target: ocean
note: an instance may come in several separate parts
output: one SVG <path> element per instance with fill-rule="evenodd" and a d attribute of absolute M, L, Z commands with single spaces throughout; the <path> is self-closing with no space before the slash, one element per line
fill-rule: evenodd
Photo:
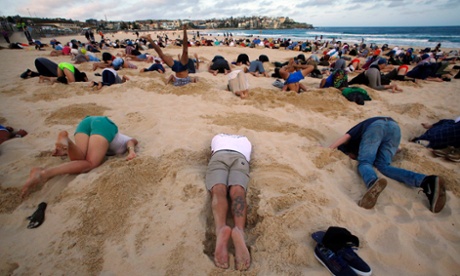
<path fill-rule="evenodd" d="M 318 39 L 322 36 L 324 40 L 331 40 L 335 38 L 335 40 L 354 44 L 355 43 L 360 43 L 363 39 L 366 44 L 374 43 L 381 45 L 386 44 L 396 46 L 408 46 L 420 48 L 430 47 L 433 48 L 440 42 L 442 48 L 460 48 L 460 26 L 438 26 L 434 27 L 316 27 L 313 29 L 287 29 L 265 30 L 226 30 L 219 29 L 207 31 L 210 34 L 216 36 L 222 36 L 226 33 L 230 33 L 237 36 L 258 36 L 261 38 L 289 38 L 295 40 L 313 40 Z"/>

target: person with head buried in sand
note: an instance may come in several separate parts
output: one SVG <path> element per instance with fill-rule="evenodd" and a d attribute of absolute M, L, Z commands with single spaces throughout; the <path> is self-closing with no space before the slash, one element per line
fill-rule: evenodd
<path fill-rule="evenodd" d="M 49 168 L 41 168 L 37 167 L 32 169 L 28 178 L 21 191 L 21 197 L 25 197 L 28 193 L 30 189 L 38 184 L 44 183 L 49 179 L 55 176 L 65 174 L 78 174 L 88 172 L 102 164 L 106 155 L 113 155 L 128 152 L 126 159 L 130 160 L 136 157 L 135 147 L 139 142 L 135 139 L 120 133 L 117 126 L 108 118 L 104 116 L 88 116 L 80 122 L 76 129 L 74 137 L 75 143 L 70 139 L 67 131 L 61 131 L 58 136 L 53 155 L 58 156 L 68 155 L 71 161 Z"/>
<path fill-rule="evenodd" d="M 211 206 L 215 224 L 216 238 L 216 244 L 214 254 L 214 262 L 217 267 L 225 269 L 229 268 L 229 260 L 228 243 L 231 238 L 235 249 L 235 268 L 238 270 L 248 270 L 251 260 L 249 251 L 246 245 L 244 229 L 245 228 L 247 212 L 246 193 L 248 187 L 249 177 L 249 163 L 252 146 L 248 138 L 244 136 L 224 134 L 217 134 L 212 140 L 211 144 L 212 154 L 206 173 L 206 187 L 211 195 Z M 234 226 L 232 229 L 227 223 L 227 215 L 229 206 L 233 217 Z"/>
<path fill-rule="evenodd" d="M 367 191 L 357 205 L 366 209 L 371 209 L 375 206 L 380 193 L 384 190 L 387 185 L 387 179 L 378 176 L 374 170 L 374 166 L 385 176 L 412 187 L 421 188 L 427 197 L 429 202 L 429 208 L 431 212 L 436 213 L 440 212 L 444 208 L 446 201 L 446 190 L 443 178 L 436 175 L 427 175 L 392 166 L 391 164 L 394 157 L 398 150 L 401 138 L 401 131 L 397 122 L 390 117 L 373 117 L 365 120 L 352 127 L 348 132 L 339 138 L 328 147 L 332 149 L 338 149 L 349 156 L 349 157 L 358 161 L 358 170 L 367 188 Z"/>
<path fill-rule="evenodd" d="M 188 48 L 187 25 L 184 23 L 183 29 L 182 53 L 179 60 L 175 60 L 170 56 L 164 54 L 159 45 L 154 42 L 149 34 L 141 37 L 142 38 L 148 40 L 150 44 L 154 49 L 162 60 L 175 72 L 175 75 L 171 75 L 171 76 L 166 83 L 173 82 L 173 86 L 182 86 L 193 82 L 193 83 L 197 82 L 197 78 L 190 78 L 189 73 L 188 62 L 189 64 Z"/>
<path fill-rule="evenodd" d="M 287 65 L 280 68 L 279 73 L 280 75 L 285 81 L 284 85 L 282 89 L 284 91 L 294 91 L 298 93 L 302 91 L 307 91 L 307 87 L 299 82 L 303 79 L 314 70 L 314 66 L 310 65 L 305 65 L 295 64 L 292 58 Z"/>

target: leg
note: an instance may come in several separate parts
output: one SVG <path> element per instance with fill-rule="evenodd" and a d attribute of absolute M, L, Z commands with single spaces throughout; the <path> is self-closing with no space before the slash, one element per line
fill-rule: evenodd
<path fill-rule="evenodd" d="M 302 74 L 304 77 L 311 73 L 314 69 L 314 66 L 310 65 L 309 65 L 305 68 L 304 68 L 301 70 Z"/>
<path fill-rule="evenodd" d="M 57 140 L 55 144 L 55 148 L 52 155 L 55 156 L 63 156 L 67 155 L 67 151 L 69 142 L 68 133 L 67 131 L 61 131 L 58 135 L 58 136 Z"/>
<path fill-rule="evenodd" d="M 280 75 L 282 79 L 287 80 L 289 76 L 290 73 L 289 72 L 288 67 L 285 66 L 279 69 L 279 75 Z"/>
<path fill-rule="evenodd" d="M 99 135 L 93 135 L 89 137 L 87 154 L 85 160 L 76 160 L 64 163 L 55 167 L 46 169 L 40 168 L 34 168 L 32 169 L 28 179 L 22 189 L 21 196 L 23 197 L 27 194 L 29 189 L 40 183 L 45 183 L 48 179 L 57 175 L 68 174 L 76 174 L 90 171 L 90 170 L 99 166 L 103 161 L 109 145 L 108 140 Z M 78 147 L 78 140 L 77 145 Z"/>
<path fill-rule="evenodd" d="M 384 137 L 384 120 L 378 120 L 371 124 L 367 129 L 362 136 L 362 140 L 359 147 L 358 164 L 358 170 L 367 188 L 370 188 L 378 178 L 373 168 L 373 165 L 375 161 L 379 147 Z"/>
<path fill-rule="evenodd" d="M 245 228 L 247 212 L 246 194 L 244 188 L 238 185 L 234 185 L 230 187 L 230 196 L 232 204 L 231 209 L 234 221 L 235 226 L 231 232 L 232 239 L 235 247 L 235 261 L 237 270 L 247 270 L 250 265 L 250 254 L 245 242 L 244 228 Z"/>
<path fill-rule="evenodd" d="M 194 56 L 196 60 L 196 69 L 198 70 L 199 69 L 199 65 L 200 61 L 197 54 L 195 52 Z"/>
<path fill-rule="evenodd" d="M 157 53 L 162 60 L 170 67 L 172 67 L 174 65 L 174 61 L 172 57 L 164 54 L 161 49 L 157 44 L 152 41 L 151 40 L 151 44 L 153 48 Z"/>
<path fill-rule="evenodd" d="M 64 71 L 58 67 L 57 70 L 56 75 L 57 77 L 61 77 L 64 76 Z"/>
<path fill-rule="evenodd" d="M 165 84 L 174 83 L 175 79 L 175 78 L 174 74 L 171 74 L 167 80 L 167 83 Z"/>
<path fill-rule="evenodd" d="M 64 76 L 65 75 L 69 83 L 75 82 L 75 77 L 73 73 L 71 72 L 66 68 L 63 71 Z M 59 71 L 61 71 L 63 70 L 59 70 L 58 73 L 59 75 Z"/>
<path fill-rule="evenodd" d="M 230 227 L 226 225 L 226 218 L 228 210 L 227 189 L 226 185 L 222 184 L 216 184 L 211 190 L 212 206 L 212 210 L 215 223 L 215 229 L 217 238 L 216 241 L 216 245 L 214 255 L 214 261 L 216 266 L 225 269 L 229 267 L 228 258 L 228 242 L 232 233 L 232 231 Z"/>
<path fill-rule="evenodd" d="M 187 65 L 189 61 L 188 50 L 188 45 L 187 28 L 187 24 L 184 24 L 183 27 L 183 34 L 182 53 L 180 61 L 182 65 Z"/>
<path fill-rule="evenodd" d="M 87 152 L 83 159 L 71 159 L 72 161 L 48 169 L 44 169 L 41 174 L 42 179 L 46 180 L 54 176 L 64 174 L 76 174 L 86 172 L 99 166 L 102 162 L 108 149 L 109 144 L 106 138 L 99 135 L 92 135 L 88 137 L 86 134 L 78 133 L 75 135 L 76 144 L 70 143 L 68 148 L 69 158 L 72 154 L 76 158 L 82 158 L 81 154 Z"/>
<path fill-rule="evenodd" d="M 299 81 L 299 89 L 298 93 L 302 92 L 303 91 L 307 91 L 308 89 L 303 83 L 302 85 Z"/>
<path fill-rule="evenodd" d="M 390 166 L 393 157 L 396 153 L 399 146 L 400 141 L 401 137 L 400 129 L 396 122 L 388 121 L 387 120 L 385 129 L 384 138 L 382 142 L 378 151 L 375 163 L 376 168 L 383 174 L 388 177 L 403 183 L 409 186 L 415 187 L 419 187 L 425 177 L 425 175 L 417 173 L 403 169 Z"/>

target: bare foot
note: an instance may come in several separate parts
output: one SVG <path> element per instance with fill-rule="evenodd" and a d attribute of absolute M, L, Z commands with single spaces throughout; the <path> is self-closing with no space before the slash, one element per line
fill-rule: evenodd
<path fill-rule="evenodd" d="M 218 231 L 217 235 L 215 252 L 214 253 L 214 262 L 216 266 L 220 268 L 227 269 L 229 266 L 228 244 L 229 239 L 232 233 L 232 229 L 228 226 L 224 226 Z"/>
<path fill-rule="evenodd" d="M 67 151 L 68 145 L 68 132 L 66 131 L 61 131 L 58 136 L 57 140 L 55 144 L 56 150 L 61 151 Z"/>
<path fill-rule="evenodd" d="M 39 76 L 39 83 L 43 83 L 44 81 L 44 76 Z"/>
<path fill-rule="evenodd" d="M 41 173 L 45 170 L 42 168 L 37 167 L 32 169 L 26 182 L 21 191 L 21 197 L 24 198 L 28 193 L 29 189 L 38 184 L 44 181 L 44 180 Z"/>
<path fill-rule="evenodd" d="M 241 99 L 244 99 L 248 97 L 249 96 L 248 91 L 249 90 L 245 90 L 241 91 L 241 96 L 240 94 Z"/>
<path fill-rule="evenodd" d="M 236 269 L 241 271 L 246 270 L 250 267 L 250 254 L 248 249 L 245 243 L 244 234 L 244 232 L 236 227 L 232 229 L 231 237 L 232 236 L 233 243 L 235 247 L 235 267 Z"/>
<path fill-rule="evenodd" d="M 425 129 L 429 129 L 433 126 L 431 124 L 427 123 L 421 123 L 421 124 Z"/>
<path fill-rule="evenodd" d="M 67 151 L 62 149 L 57 149 L 57 148 L 53 150 L 52 155 L 53 156 L 67 156 Z"/>

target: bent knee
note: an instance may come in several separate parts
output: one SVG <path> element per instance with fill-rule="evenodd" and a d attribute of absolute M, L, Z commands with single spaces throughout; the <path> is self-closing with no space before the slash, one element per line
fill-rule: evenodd
<path fill-rule="evenodd" d="M 246 192 L 243 186 L 237 185 L 233 185 L 231 186 L 230 187 L 230 197 L 232 198 L 238 196 L 244 196 Z"/>

